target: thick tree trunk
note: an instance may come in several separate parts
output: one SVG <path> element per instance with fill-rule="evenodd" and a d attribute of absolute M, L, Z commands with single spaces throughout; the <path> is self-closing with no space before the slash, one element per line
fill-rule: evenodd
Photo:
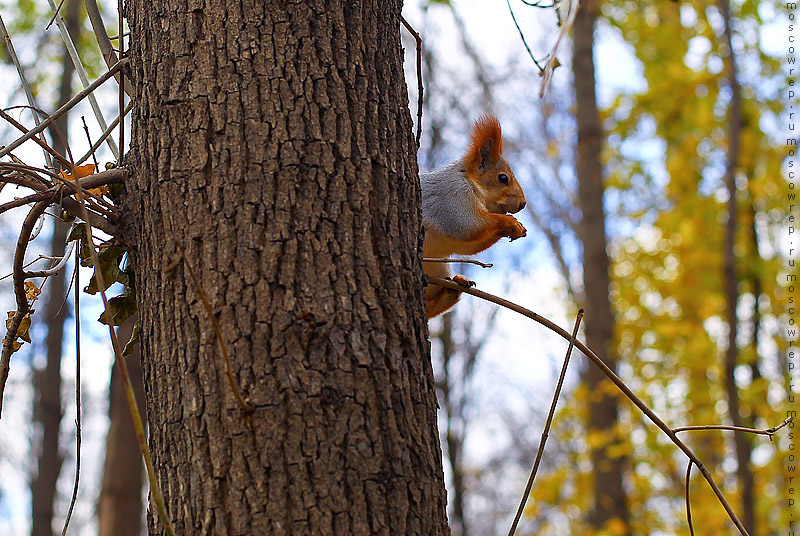
<path fill-rule="evenodd" d="M 139 536 L 142 532 L 143 511 L 142 490 L 144 475 L 142 459 L 121 378 L 115 365 L 112 374 L 109 393 L 109 415 L 110 425 L 106 442 L 106 455 L 101 492 L 98 505 L 99 536 Z M 140 408 L 145 408 L 142 369 L 139 348 L 126 358 L 132 385 Z M 131 318 L 118 329 L 118 338 L 124 342 L 130 339 L 135 318 Z"/>
<path fill-rule="evenodd" d="M 596 352 L 610 368 L 616 369 L 617 360 L 614 349 L 613 320 L 609 298 L 609 259 L 606 251 L 605 216 L 603 204 L 603 181 L 600 157 L 602 131 L 595 97 L 595 72 L 593 60 L 593 35 L 598 5 L 596 0 L 582 2 L 574 27 L 574 53 L 572 66 L 576 93 L 578 140 L 577 172 L 582 221 L 578 231 L 583 247 L 583 267 L 586 302 L 586 316 L 585 327 L 588 346 Z M 592 449 L 594 480 L 594 507 L 588 520 L 598 531 L 614 519 L 621 521 L 626 526 L 626 534 L 630 534 L 629 517 L 623 483 L 625 457 L 608 457 L 608 447 L 617 441 L 618 408 L 617 399 L 602 389 L 605 376 L 596 367 L 590 366 L 585 370 L 584 377 L 590 393 L 588 432 L 603 432 L 608 439 L 606 443 Z"/>
<path fill-rule="evenodd" d="M 36 474 L 31 480 L 32 521 L 31 536 L 51 536 L 57 482 L 63 462 L 63 456 L 59 447 L 60 424 L 63 412 L 61 397 L 62 382 L 61 377 L 62 352 L 65 320 L 70 317 L 70 308 L 64 305 L 66 286 L 65 272 L 63 271 L 47 279 L 47 299 L 43 308 L 47 332 L 45 343 L 47 362 L 44 369 L 34 371 L 34 420 L 41 431 Z M 72 81 L 74 66 L 65 48 L 62 55 L 63 67 L 59 91 L 59 100 L 56 107 L 60 107 L 72 97 Z M 69 32 L 74 40 L 78 39 L 80 30 L 79 17 L 81 2 L 77 0 L 66 0 L 62 13 Z M 63 256 L 69 226 L 54 218 L 51 242 L 51 256 Z M 64 114 L 51 130 L 54 150 L 65 155 L 68 132 L 68 114 Z"/>
<path fill-rule="evenodd" d="M 169 512 L 178 534 L 446 534 L 445 497 L 422 287 L 419 192 L 415 154 L 399 40 L 400 1 L 369 0 L 348 2 L 222 1 L 201 3 L 172 1 L 130 3 L 132 73 L 135 98 L 129 203 L 133 215 L 127 230 L 136 270 L 151 448 Z M 180 255 L 191 263 L 219 321 L 232 360 L 236 386 L 256 411 L 249 418 L 235 402 L 210 321 Z M 150 518 L 151 531 L 162 533 L 157 520 Z"/>

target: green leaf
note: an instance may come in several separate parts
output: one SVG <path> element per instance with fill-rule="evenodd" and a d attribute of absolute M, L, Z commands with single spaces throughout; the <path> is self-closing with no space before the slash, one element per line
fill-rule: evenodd
<path fill-rule="evenodd" d="M 137 308 L 135 294 L 126 292 L 121 295 L 108 300 L 108 309 L 103 312 L 99 318 L 99 322 L 109 325 L 120 326 L 126 320 L 132 316 L 137 312 Z"/>
<path fill-rule="evenodd" d="M 112 285 L 117 282 L 127 285 L 128 281 L 128 275 L 120 269 L 119 265 L 127 251 L 126 247 L 112 246 L 102 250 L 98 254 L 99 267 L 95 267 L 95 272 L 92 277 L 89 284 L 84 291 L 90 294 L 95 294 L 102 290 L 106 290 Z M 99 284 L 97 278 L 97 270 L 99 269 L 102 276 L 104 288 L 99 288 Z"/>
<path fill-rule="evenodd" d="M 85 238 L 85 223 L 78 223 L 73 225 L 67 237 L 67 241 L 82 240 Z"/>
<path fill-rule="evenodd" d="M 124 348 L 122 353 L 122 357 L 126 357 L 130 355 L 134 352 L 136 347 L 140 342 L 140 321 L 137 320 L 134 325 L 131 336 L 129 340 L 126 344 Z"/>

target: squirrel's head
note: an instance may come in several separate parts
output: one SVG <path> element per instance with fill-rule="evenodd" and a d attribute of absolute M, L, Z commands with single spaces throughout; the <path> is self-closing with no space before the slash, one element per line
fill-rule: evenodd
<path fill-rule="evenodd" d="M 502 138 L 500 124 L 496 117 L 489 115 L 483 115 L 476 120 L 472 130 L 469 148 L 463 160 L 468 179 L 489 212 L 497 214 L 516 213 L 523 209 L 526 203 L 524 195 L 509 165 L 502 157 Z"/>

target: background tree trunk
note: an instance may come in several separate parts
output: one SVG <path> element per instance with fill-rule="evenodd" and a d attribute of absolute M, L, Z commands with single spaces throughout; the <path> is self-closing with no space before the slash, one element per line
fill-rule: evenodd
<path fill-rule="evenodd" d="M 730 8 L 729 0 L 719 0 L 718 5 L 724 21 L 724 41 L 727 54 L 725 58 L 731 98 L 728 110 L 728 140 L 725 182 L 728 195 L 727 208 L 727 221 L 725 227 L 724 266 L 725 294 L 729 332 L 724 364 L 726 393 L 728 400 L 728 409 L 732 424 L 736 426 L 745 426 L 740 413 L 740 401 L 734 373 L 739 360 L 739 352 L 737 341 L 739 329 L 737 309 L 739 294 L 739 276 L 737 270 L 737 257 L 735 251 L 738 217 L 736 178 L 739 156 L 742 118 L 741 113 L 741 89 L 737 76 L 736 55 L 733 48 Z M 732 437 L 736 449 L 738 485 L 740 490 L 744 525 L 749 533 L 755 534 L 755 515 L 753 490 L 755 483 L 750 464 L 750 460 L 752 448 L 748 434 L 736 433 Z M 759 304 L 756 300 L 756 311 Z M 756 299 L 758 294 L 754 292 Z"/>
<path fill-rule="evenodd" d="M 587 344 L 599 355 L 610 368 L 616 369 L 617 360 L 614 349 L 613 319 L 609 298 L 609 259 L 606 251 L 605 216 L 603 204 L 603 179 L 600 153 L 603 136 L 595 97 L 595 72 L 593 60 L 594 29 L 598 5 L 597 0 L 591 0 L 582 3 L 574 25 L 574 48 L 572 65 L 576 95 L 576 112 L 578 131 L 577 169 L 579 202 L 582 210 L 582 220 L 578 231 L 583 247 L 583 265 L 586 312 L 585 328 Z M 604 444 L 591 448 L 594 477 L 594 508 L 588 520 L 599 531 L 615 518 L 624 524 L 626 534 L 630 533 L 629 517 L 623 483 L 624 457 L 609 457 L 607 448 L 617 442 L 618 407 L 616 398 L 602 388 L 606 378 L 597 367 L 590 366 L 585 369 L 583 376 L 590 393 L 588 432 L 604 433 Z"/>
<path fill-rule="evenodd" d="M 47 361 L 45 368 L 34 371 L 34 418 L 40 427 L 40 438 L 36 473 L 31 480 L 32 521 L 31 536 L 51 536 L 58 477 L 64 461 L 59 446 L 60 423 L 63 413 L 61 394 L 62 383 L 61 372 L 64 324 L 70 315 L 70 307 L 64 306 L 66 287 L 65 270 L 48 279 L 47 299 L 43 306 L 47 335 L 45 341 Z M 75 68 L 65 47 L 61 58 L 63 67 L 59 91 L 59 98 L 56 108 L 60 107 L 72 97 L 72 79 Z M 68 31 L 74 41 L 78 41 L 80 29 L 79 18 L 81 2 L 77 0 L 66 0 L 62 9 Z M 65 156 L 68 136 L 68 114 L 64 114 L 50 131 L 54 150 Z M 63 256 L 65 249 L 65 243 L 69 226 L 58 219 L 53 219 L 53 231 L 51 239 L 51 256 Z"/>
<path fill-rule="evenodd" d="M 99 498 L 98 511 L 99 536 L 138 536 L 142 533 L 143 517 L 142 490 L 144 475 L 142 459 L 122 382 L 116 366 L 114 366 L 109 389 L 109 416 L 110 424 L 106 441 L 106 452 L 101 493 Z M 143 409 L 145 405 L 141 356 L 138 348 L 126 358 L 132 383 L 139 407 Z M 125 322 L 118 330 L 119 341 L 129 341 L 136 317 Z"/>
<path fill-rule="evenodd" d="M 179 534 L 446 534 L 445 493 L 436 424 L 436 401 L 429 357 L 422 285 L 419 194 L 415 153 L 399 41 L 400 1 L 238 2 L 187 3 L 141 1 L 130 5 L 132 73 L 135 101 L 129 206 L 133 214 L 127 230 L 136 270 L 151 447 L 172 520 Z M 181 261 L 181 252 L 191 261 L 223 330 L 238 387 L 256 411 L 249 419 L 234 401 L 207 313 Z M 160 533 L 156 520 L 150 519 L 151 531 Z"/>

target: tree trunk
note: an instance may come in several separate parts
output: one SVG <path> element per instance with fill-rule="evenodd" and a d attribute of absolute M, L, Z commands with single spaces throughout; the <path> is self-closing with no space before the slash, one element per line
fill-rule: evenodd
<path fill-rule="evenodd" d="M 737 342 L 738 334 L 738 317 L 737 313 L 739 276 L 737 272 L 735 248 L 737 229 L 738 211 L 736 195 L 736 175 L 740 146 L 741 124 L 741 90 L 737 77 L 736 57 L 733 49 L 730 8 L 728 0 L 719 0 L 718 5 L 722 14 L 724 23 L 724 42 L 727 53 L 725 57 L 731 96 L 728 112 L 729 123 L 728 140 L 728 151 L 725 178 L 725 182 L 728 195 L 727 210 L 728 219 L 725 226 L 724 277 L 728 327 L 729 325 L 728 345 L 725 355 L 725 384 L 728 401 L 729 415 L 734 426 L 743 426 L 740 410 L 739 394 L 734 374 L 739 359 Z M 742 498 L 743 523 L 748 533 L 755 534 L 755 518 L 753 489 L 755 484 L 750 466 L 751 448 L 749 434 L 733 434 L 737 460 L 737 476 Z"/>
<path fill-rule="evenodd" d="M 597 0 L 591 0 L 582 3 L 574 25 L 574 52 L 572 65 L 576 95 L 576 111 L 578 132 L 577 171 L 579 200 L 582 212 L 579 234 L 583 247 L 583 269 L 586 300 L 586 316 L 585 327 L 587 343 L 610 368 L 616 369 L 617 361 L 614 348 L 613 319 L 609 298 L 609 259 L 606 251 L 605 216 L 603 204 L 603 181 L 600 157 L 602 131 L 595 97 L 595 73 L 593 59 L 593 35 L 598 5 Z M 587 521 L 599 531 L 615 519 L 624 524 L 626 534 L 630 534 L 629 517 L 623 483 L 623 473 L 626 457 L 608 457 L 608 447 L 620 440 L 616 429 L 618 422 L 618 407 L 616 398 L 602 388 L 606 378 L 595 366 L 589 366 L 584 372 L 584 380 L 589 388 L 590 396 L 588 432 L 602 432 L 607 438 L 607 442 L 591 449 L 594 475 L 594 507 Z"/>
<path fill-rule="evenodd" d="M 48 330 L 45 342 L 47 361 L 45 368 L 34 372 L 34 414 L 35 427 L 40 427 L 40 439 L 36 474 L 31 478 L 32 536 L 51 536 L 54 513 L 54 504 L 57 491 L 56 485 L 64 461 L 59 446 L 60 423 L 63 412 L 61 397 L 62 380 L 61 375 L 62 352 L 65 320 L 70 317 L 70 308 L 64 305 L 66 286 L 65 270 L 47 279 L 47 300 L 43 306 L 43 317 Z M 72 79 L 75 69 L 68 53 L 65 48 L 62 55 L 62 72 L 57 109 L 72 97 Z M 63 8 L 67 29 L 74 40 L 78 39 L 80 30 L 79 17 L 80 0 L 67 0 Z M 54 218 L 51 242 L 51 256 L 63 256 L 65 249 L 65 243 L 69 226 Z M 68 132 L 68 114 L 64 114 L 55 124 L 51 131 L 54 150 L 65 155 Z"/>
<path fill-rule="evenodd" d="M 152 2 L 130 3 L 132 78 L 135 95 L 128 204 L 132 213 L 126 229 L 136 271 L 151 450 L 170 516 L 178 534 L 447 534 L 441 452 L 436 431 L 436 400 L 429 356 L 422 286 L 420 192 L 399 37 L 401 1 L 293 2 L 280 1 Z M 197 275 L 229 348 L 236 387 L 255 410 L 250 418 L 236 403 L 209 317 L 182 259 L 183 253 Z M 152 533 L 163 533 L 157 519 L 148 518 Z"/>
<path fill-rule="evenodd" d="M 144 475 L 142 459 L 121 378 L 115 365 L 112 374 L 109 393 L 109 417 L 110 423 L 106 443 L 106 454 L 101 493 L 99 499 L 98 512 L 99 536 L 139 536 L 142 532 L 143 511 L 142 490 Z M 135 394 L 140 408 L 145 408 L 141 359 L 138 347 L 126 360 Z M 119 328 L 118 337 L 123 343 L 130 339 L 135 318 L 131 318 Z"/>

